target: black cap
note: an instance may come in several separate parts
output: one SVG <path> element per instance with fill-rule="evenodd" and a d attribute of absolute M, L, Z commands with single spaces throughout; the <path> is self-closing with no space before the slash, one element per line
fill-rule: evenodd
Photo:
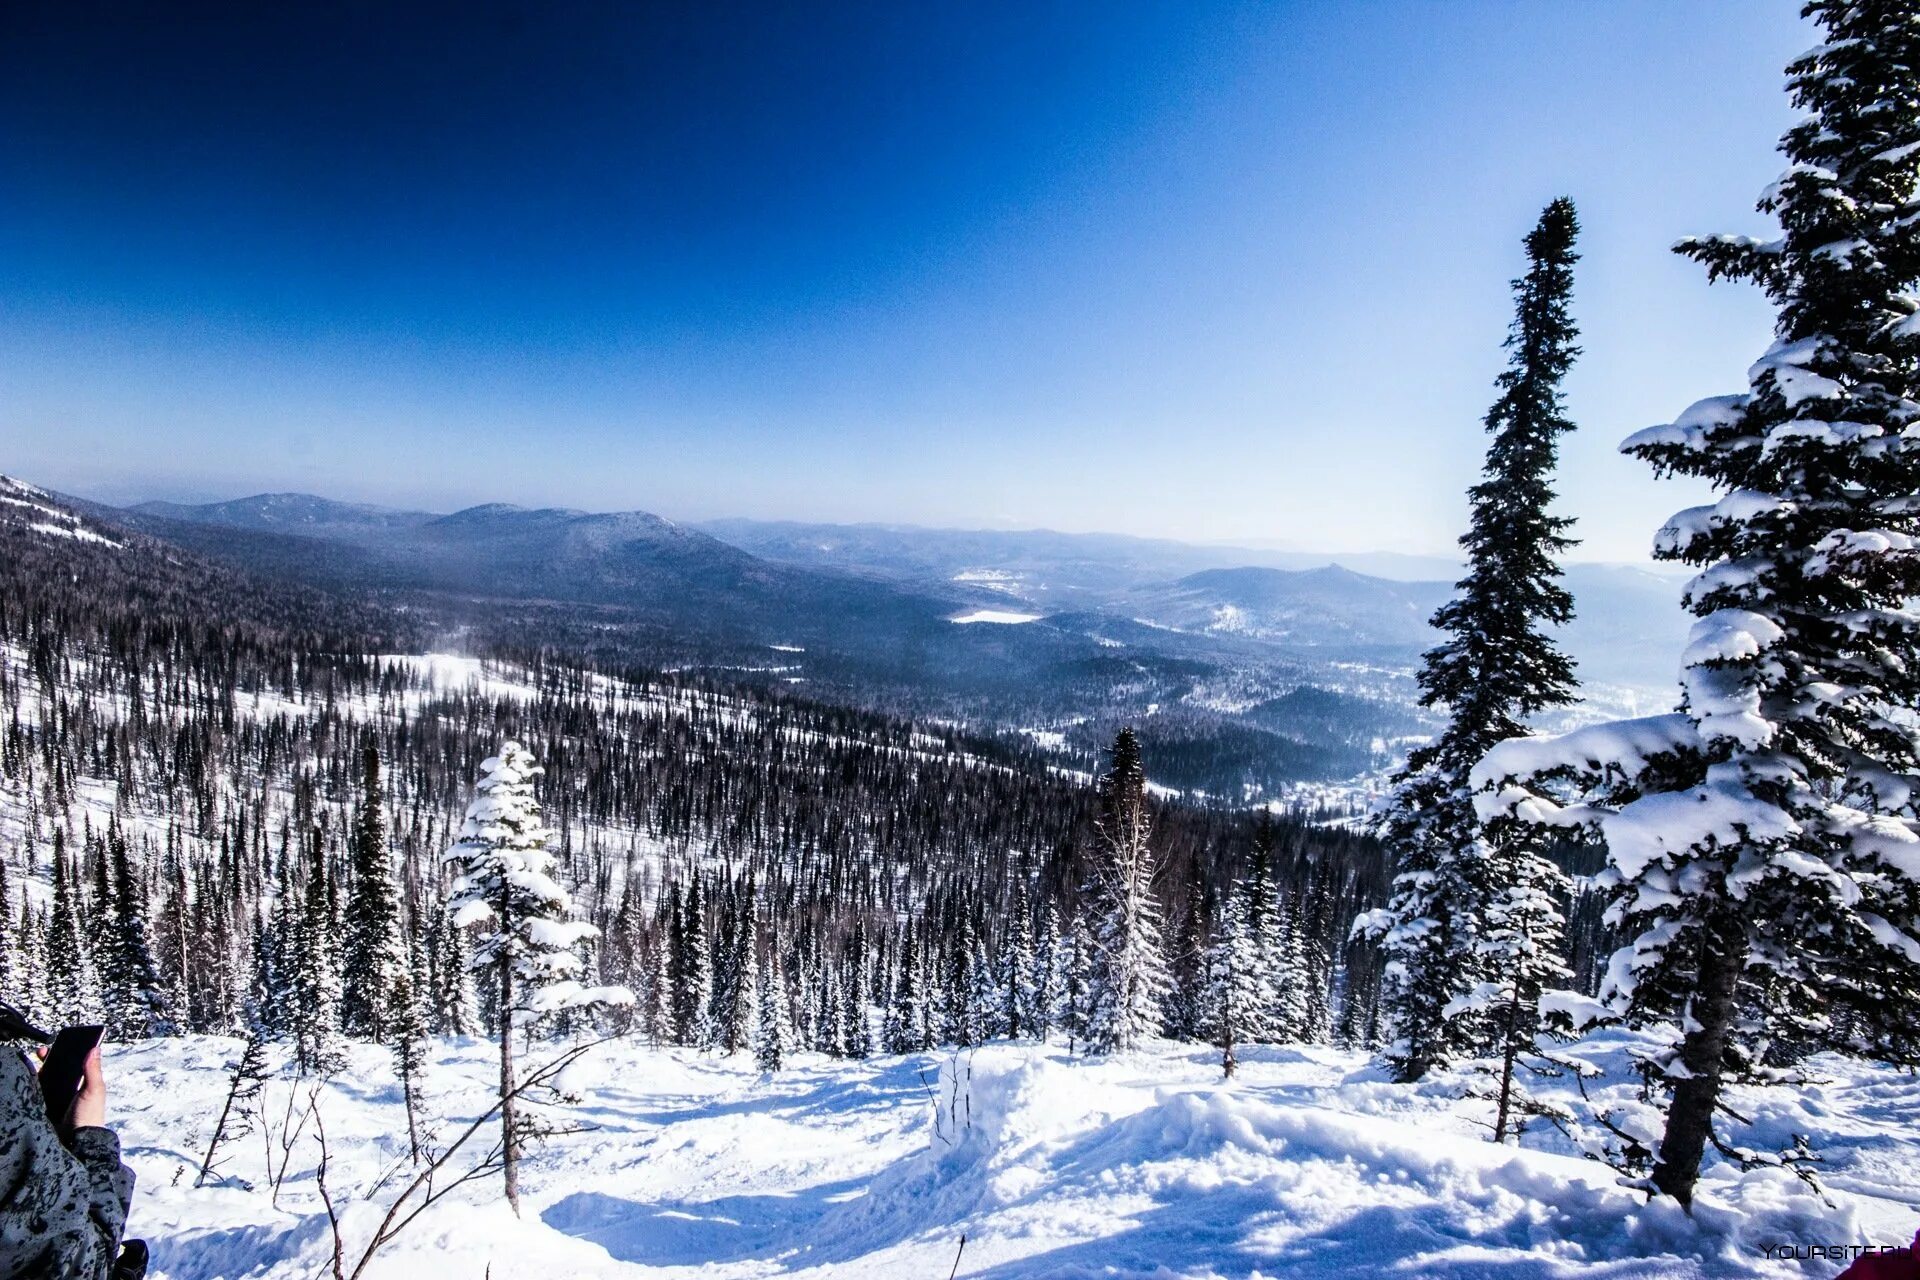
<path fill-rule="evenodd" d="M 48 1033 L 32 1025 L 21 1011 L 11 1005 L 0 1002 L 0 1040 L 28 1040 L 43 1044 L 51 1043 L 53 1037 Z"/>

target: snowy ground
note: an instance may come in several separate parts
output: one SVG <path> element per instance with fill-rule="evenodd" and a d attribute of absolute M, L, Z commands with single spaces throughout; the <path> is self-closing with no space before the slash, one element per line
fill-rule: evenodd
<path fill-rule="evenodd" d="M 1360 1056 L 1324 1049 L 1250 1049 L 1239 1081 L 1222 1086 L 1210 1053 L 1174 1045 L 1098 1064 L 1028 1045 L 851 1064 L 809 1059 L 769 1080 L 735 1061 L 619 1043 L 598 1049 L 567 1078 L 589 1130 L 548 1141 L 525 1170 L 523 1219 L 508 1215 L 492 1181 L 437 1206 L 368 1271 L 369 1276 L 947 1277 L 965 1232 L 962 1277 L 1605 1276 L 1831 1275 L 1836 1265 L 1770 1258 L 1767 1246 L 1907 1242 L 1920 1220 L 1920 1081 L 1892 1072 L 1821 1060 L 1833 1083 L 1800 1090 L 1738 1091 L 1736 1103 L 1766 1141 L 1806 1132 L 1830 1159 L 1831 1210 L 1785 1173 L 1710 1170 L 1695 1219 L 1616 1186 L 1610 1170 L 1566 1153 L 1556 1136 L 1528 1135 L 1526 1150 L 1491 1146 L 1474 1126 L 1482 1104 L 1455 1100 L 1457 1081 L 1413 1089 L 1384 1083 Z M 225 1185 L 192 1190 L 192 1167 L 211 1127 L 233 1042 L 198 1037 L 113 1050 L 113 1112 L 141 1181 L 130 1228 L 154 1244 L 155 1275 L 175 1279 L 322 1276 L 331 1245 L 313 1174 L 317 1148 L 302 1137 L 275 1209 L 263 1169 L 277 1142 L 257 1132 L 239 1145 Z M 388 1191 L 372 1185 L 405 1158 L 404 1118 L 383 1052 L 365 1047 L 320 1098 L 349 1248 L 370 1233 Z M 485 1043 L 440 1045 L 430 1076 L 431 1107 L 447 1118 L 476 1111 L 493 1058 Z M 267 1100 L 278 1113 L 290 1087 L 276 1081 Z"/>

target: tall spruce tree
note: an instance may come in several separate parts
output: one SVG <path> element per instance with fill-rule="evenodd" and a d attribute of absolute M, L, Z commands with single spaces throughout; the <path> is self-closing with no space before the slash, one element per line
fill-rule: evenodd
<path fill-rule="evenodd" d="M 883 1026 L 882 1042 L 885 1052 L 892 1054 L 907 1054 L 930 1047 L 927 1034 L 928 1019 L 918 953 L 912 932 L 903 935 L 893 992 Z"/>
<path fill-rule="evenodd" d="M 52 894 L 44 937 L 46 1005 L 52 1020 L 66 1025 L 92 1023 L 100 1020 L 101 1002 L 88 934 L 81 928 L 78 873 L 66 851 L 63 833 L 56 826 L 52 849 Z"/>
<path fill-rule="evenodd" d="M 451 910 L 444 899 L 434 903 L 428 925 L 425 945 L 428 989 L 425 995 L 432 1032 L 441 1035 L 466 1036 L 474 1034 L 481 1028 L 477 1000 L 473 987 L 469 953 L 464 932 L 453 923 Z"/>
<path fill-rule="evenodd" d="M 632 1001 L 625 988 L 587 988 L 577 980 L 583 964 L 575 948 L 599 932 L 592 924 L 571 919 L 572 897 L 552 876 L 554 857 L 548 846 L 552 834 L 543 824 L 533 781 L 543 772 L 529 750 L 511 739 L 485 761 L 458 840 L 443 857 L 456 874 L 449 898 L 455 928 L 479 927 L 470 965 L 486 978 L 500 1016 L 499 1024 L 503 1183 L 508 1204 L 518 1213 L 518 1167 L 525 1139 L 513 1053 L 514 1032 L 561 1011 Z"/>
<path fill-rule="evenodd" d="M 1774 345 L 1751 367 L 1747 392 L 1697 402 L 1672 423 L 1635 434 L 1623 447 L 1661 472 L 1706 478 L 1724 497 L 1678 514 L 1659 532 L 1655 555 L 1699 567 L 1684 596 L 1697 621 L 1682 657 L 1682 712 L 1507 745 L 1491 754 L 1479 772 L 1495 793 L 1488 807 L 1515 819 L 1595 831 L 1608 845 L 1609 919 L 1628 939 L 1609 964 L 1601 995 L 1612 1016 L 1665 1032 L 1645 1066 L 1670 1094 L 1649 1185 L 1690 1205 L 1725 1083 L 1797 1047 L 1831 1046 L 1912 1063 L 1920 1053 L 1920 746 L 1911 715 L 1920 698 L 1920 463 L 1920 169 L 1920 11 L 1911 0 L 1813 0 L 1803 11 L 1824 26 L 1823 42 L 1787 68 L 1792 99 L 1807 114 L 1782 139 L 1789 167 L 1758 204 L 1782 226 L 1777 240 L 1724 237 L 1683 241 L 1676 249 L 1719 277 L 1757 283 L 1777 308 Z"/>
<path fill-rule="evenodd" d="M 419 1080 L 425 1066 L 427 1025 L 426 1012 L 421 999 L 425 978 L 425 956 L 416 948 L 408 966 L 395 975 L 386 992 L 387 1012 L 383 1025 L 396 1076 L 400 1081 L 407 1122 L 410 1159 L 417 1164 L 421 1154 L 418 1118 L 419 1104 Z"/>
<path fill-rule="evenodd" d="M 147 923 L 145 886 L 116 819 L 108 825 L 103 852 L 108 875 L 108 900 L 99 905 L 105 914 L 106 929 L 97 946 L 102 993 L 109 1030 L 118 1039 L 131 1040 L 171 1034 L 175 1029 L 169 992 L 153 954 Z"/>
<path fill-rule="evenodd" d="M 1571 619 L 1572 604 L 1555 557 L 1573 544 L 1565 534 L 1572 521 L 1549 513 L 1559 438 L 1574 426 L 1563 411 L 1560 383 L 1578 353 L 1569 306 L 1578 222 L 1570 200 L 1549 203 L 1526 242 L 1529 270 L 1515 282 L 1516 316 L 1506 344 L 1511 363 L 1498 379 L 1500 393 L 1484 422 L 1492 436 L 1482 480 L 1470 490 L 1470 528 L 1461 540 L 1469 565 L 1455 596 L 1432 619 L 1448 639 L 1426 654 L 1419 678 L 1422 705 L 1445 708 L 1449 721 L 1435 741 L 1415 751 L 1397 777 L 1381 826 L 1399 864 L 1389 907 L 1362 918 L 1361 927 L 1379 937 L 1386 954 L 1383 997 L 1395 1036 L 1383 1055 L 1400 1080 L 1411 1080 L 1485 1045 L 1484 1022 L 1448 1013 L 1451 1003 L 1475 990 L 1483 971 L 1482 941 L 1489 906 L 1502 887 L 1534 883 L 1546 867 L 1525 835 L 1516 831 L 1499 843 L 1490 840 L 1475 811 L 1469 772 L 1492 745 L 1523 731 L 1527 717 L 1574 700 L 1573 666 L 1543 630 Z M 1521 1017 L 1516 1035 L 1533 1024 Z"/>
<path fill-rule="evenodd" d="M 1113 743 L 1111 768 L 1101 781 L 1100 847 L 1088 888 L 1092 925 L 1092 962 L 1088 985 L 1085 1048 L 1090 1052 L 1103 1053 L 1129 1049 L 1162 1030 L 1162 1005 L 1171 985 L 1162 945 L 1160 908 L 1154 894 L 1155 869 L 1144 767 L 1138 739 L 1130 728 L 1122 728 Z"/>
<path fill-rule="evenodd" d="M 349 852 L 351 869 L 344 923 L 341 1012 L 344 1029 L 351 1035 L 384 1042 L 388 1038 L 390 1018 L 395 1006 L 394 988 L 407 974 L 407 953 L 401 927 L 399 899 L 392 872 L 387 833 L 379 750 L 370 733 L 362 743 L 360 754 L 361 792 L 351 831 Z"/>
<path fill-rule="evenodd" d="M 1229 893 L 1220 910 L 1213 937 L 1204 954 L 1205 983 L 1200 1006 L 1201 1026 L 1222 1052 L 1223 1077 L 1230 1078 L 1237 1072 L 1239 1047 L 1248 1040 L 1250 1030 L 1258 1025 L 1258 1013 L 1271 999 L 1265 967 L 1259 961 L 1259 947 L 1252 928 L 1250 885 L 1244 882 Z"/>
<path fill-rule="evenodd" d="M 283 995 L 288 1029 L 294 1042 L 296 1062 L 301 1071 L 327 1075 L 340 1069 L 347 1059 L 338 1021 L 340 980 L 333 947 L 334 919 L 323 867 L 317 862 L 310 867 L 301 905 L 291 917 Z"/>
<path fill-rule="evenodd" d="M 780 962 L 778 942 L 770 926 L 766 930 L 767 964 L 759 979 L 756 997 L 753 1045 L 756 1066 L 763 1072 L 772 1073 L 781 1069 L 791 1042 L 791 1032 L 786 1011 L 787 995 Z"/>

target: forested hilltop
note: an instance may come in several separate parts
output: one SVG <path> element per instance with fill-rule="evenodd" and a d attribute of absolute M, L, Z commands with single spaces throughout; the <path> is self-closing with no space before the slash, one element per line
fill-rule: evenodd
<path fill-rule="evenodd" d="M 104 1018 L 123 1039 L 193 1030 L 284 1037 L 307 1065 L 325 1065 L 342 1035 L 389 1036 L 394 972 L 404 971 L 427 1030 L 492 1030 L 499 1011 L 467 978 L 467 932 L 452 923 L 441 856 L 456 839 L 482 763 L 515 739 L 545 768 L 537 786 L 563 886 L 600 936 L 578 948 L 598 983 L 630 987 L 636 1002 L 600 1015 L 610 1026 L 678 1044 L 750 1048 L 752 974 L 780 976 L 774 1020 L 791 1046 L 853 1056 L 1047 1031 L 1087 1035 L 1091 924 L 1083 907 L 1102 798 L 1092 779 L 1020 743 L 808 701 L 776 689 L 685 674 L 601 668 L 579 654 L 467 637 L 463 656 L 424 656 L 446 645 L 453 618 L 255 577 L 75 511 L 43 492 L 9 481 L 0 506 L 0 859 L 7 919 L 0 983 L 49 1022 Z M 1145 795 L 1154 858 L 1153 907 L 1167 939 L 1170 1033 L 1203 1036 L 1203 952 L 1226 885 L 1254 876 L 1269 923 L 1273 1034 L 1364 1039 L 1372 1024 L 1373 950 L 1346 945 L 1347 923 L 1386 896 L 1387 866 L 1376 842 L 1346 830 Z"/>

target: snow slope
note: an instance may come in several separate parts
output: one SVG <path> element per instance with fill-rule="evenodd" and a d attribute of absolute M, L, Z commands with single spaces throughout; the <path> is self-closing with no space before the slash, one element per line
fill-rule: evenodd
<path fill-rule="evenodd" d="M 488 1181 L 434 1208 L 370 1272 L 371 1276 L 848 1277 L 945 1277 L 966 1234 L 959 1275 L 981 1277 L 1582 1276 L 1831 1275 L 1833 1264 L 1770 1259 L 1768 1245 L 1907 1241 L 1920 1223 L 1920 1080 L 1828 1058 L 1814 1064 L 1832 1082 L 1799 1090 L 1739 1090 L 1734 1101 L 1767 1142 L 1804 1132 L 1828 1155 L 1831 1210 L 1787 1174 L 1710 1168 L 1695 1219 L 1618 1186 L 1610 1170 L 1577 1157 L 1551 1130 L 1519 1148 L 1492 1146 L 1475 1126 L 1484 1104 L 1460 1101 L 1453 1078 L 1411 1088 L 1385 1083 L 1360 1056 L 1326 1048 L 1250 1048 L 1239 1081 L 1222 1086 L 1210 1053 L 1171 1045 L 1107 1063 L 1071 1059 L 1058 1047 L 996 1045 L 966 1054 L 834 1063 L 812 1057 L 768 1080 L 734 1061 L 622 1043 L 599 1047 L 564 1080 L 590 1129 L 552 1140 L 534 1155 L 523 1179 L 525 1218 L 515 1222 Z M 255 1134 L 238 1145 L 225 1184 L 194 1191 L 191 1165 L 207 1134 L 233 1042 L 201 1038 L 115 1048 L 113 1109 L 141 1183 L 130 1228 L 154 1244 L 155 1275 L 179 1280 L 322 1275 L 331 1245 L 313 1176 L 316 1148 L 303 1136 L 275 1209 L 262 1169 L 274 1142 Z M 357 1046 L 350 1069 L 320 1093 L 349 1246 L 372 1230 L 382 1173 L 405 1164 L 405 1119 L 382 1051 Z M 450 1120 L 483 1106 L 491 1048 L 474 1041 L 439 1045 L 427 1086 L 430 1109 Z M 292 1086 L 277 1080 L 267 1098 L 277 1113 Z M 1618 1084 L 1606 1098 L 1630 1105 L 1631 1085 Z"/>

